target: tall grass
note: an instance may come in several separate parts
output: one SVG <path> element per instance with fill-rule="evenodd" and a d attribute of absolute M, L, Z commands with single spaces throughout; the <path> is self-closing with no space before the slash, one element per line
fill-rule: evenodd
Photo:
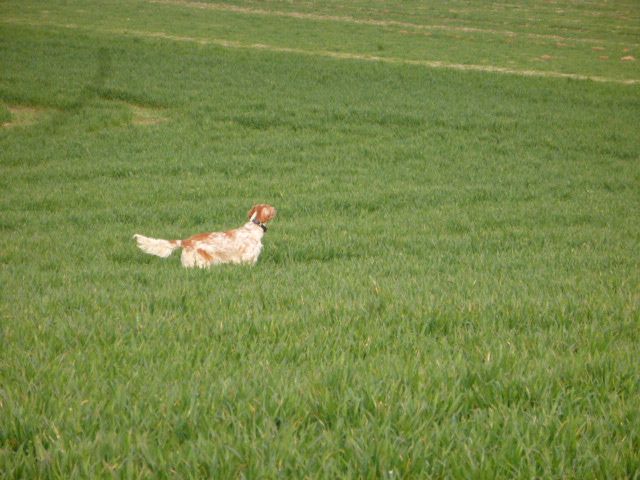
<path fill-rule="evenodd" d="M 259 49 L 241 49 L 115 32 L 121 25 L 87 23 L 83 29 L 58 27 L 57 16 L 89 15 L 72 3 L 50 7 L 47 15 L 35 2 L 21 11 L 5 3 L 6 21 L 0 22 L 0 97 L 3 122 L 14 120 L 16 107 L 30 107 L 34 121 L 0 128 L 0 279 L 0 471 L 8 478 L 130 477 L 295 478 L 392 478 L 455 477 L 490 478 L 636 478 L 640 473 L 638 395 L 640 195 L 638 86 L 431 69 L 421 66 L 325 58 Z M 264 251 L 257 266 L 185 271 L 176 257 L 163 260 L 141 254 L 129 237 L 136 232 L 170 239 L 239 225 L 253 202 L 272 202 L 280 212 L 265 238 Z M 131 21 L 170 29 L 216 17 L 198 9 L 134 2 L 101 6 L 106 14 L 131 9 Z M 226 29 L 249 37 L 256 22 L 239 15 L 226 17 Z M 377 30 L 367 26 L 360 40 L 375 46 Z M 326 23 L 304 25 L 321 39 Z M 411 15 L 415 4 L 400 5 L 394 15 Z M 282 43 L 298 41 L 281 30 Z"/>

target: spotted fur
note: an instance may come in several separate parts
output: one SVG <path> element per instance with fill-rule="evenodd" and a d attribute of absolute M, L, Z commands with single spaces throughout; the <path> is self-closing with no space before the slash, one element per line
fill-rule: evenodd
<path fill-rule="evenodd" d="M 266 230 L 266 224 L 276 216 L 276 210 L 273 206 L 265 204 L 257 204 L 248 213 L 249 221 L 239 228 L 222 232 L 201 233 L 181 240 L 168 240 L 151 238 L 138 234 L 133 235 L 139 248 L 146 253 L 165 258 L 171 255 L 174 250 L 182 247 L 181 262 L 184 267 L 194 267 L 205 268 L 213 265 L 225 263 L 243 263 L 256 264 L 262 249 L 262 238 Z"/>

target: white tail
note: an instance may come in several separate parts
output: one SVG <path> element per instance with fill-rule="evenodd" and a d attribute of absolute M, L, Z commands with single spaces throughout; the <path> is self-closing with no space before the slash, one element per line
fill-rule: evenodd
<path fill-rule="evenodd" d="M 150 238 L 136 233 L 133 237 L 136 241 L 139 248 L 146 253 L 164 258 L 170 256 L 174 249 L 178 248 L 181 244 L 180 240 L 172 241 L 161 239 Z"/>

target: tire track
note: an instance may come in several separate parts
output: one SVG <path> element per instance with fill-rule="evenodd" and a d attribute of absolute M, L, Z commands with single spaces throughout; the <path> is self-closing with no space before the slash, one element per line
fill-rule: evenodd
<path fill-rule="evenodd" d="M 491 73 L 511 75 L 515 76 L 566 79 L 628 85 L 640 84 L 640 79 L 617 79 L 608 77 L 548 71 L 528 70 L 521 70 L 498 66 L 452 63 L 441 61 L 407 59 L 396 57 L 383 57 L 374 55 L 322 50 L 308 50 L 290 47 L 282 47 L 259 43 L 244 43 L 233 40 L 176 35 L 160 31 L 145 31 L 125 29 L 101 29 L 69 23 L 63 24 L 57 24 L 49 22 L 32 22 L 16 19 L 4 18 L 0 23 L 22 25 L 34 27 L 48 27 L 69 29 L 120 36 L 131 36 L 139 38 L 151 38 L 204 45 L 212 45 L 225 48 L 249 50 L 259 50 L 280 53 L 329 58 L 341 60 L 376 62 L 400 65 L 409 65 L 437 69 Z"/>
<path fill-rule="evenodd" d="M 208 3 L 186 0 L 147 0 L 147 2 L 155 4 L 181 6 L 195 9 L 221 11 L 250 15 L 280 17 L 308 20 L 386 27 L 392 26 L 417 30 L 440 31 L 487 34 L 508 37 L 524 36 L 528 38 L 532 38 L 556 41 L 596 44 L 604 43 L 622 45 L 631 47 L 640 46 L 640 44 L 635 43 L 613 42 L 600 39 L 576 38 L 550 34 L 520 33 L 508 30 L 482 29 L 484 28 L 443 25 L 427 25 L 391 20 L 362 19 L 349 16 L 342 16 L 295 12 L 290 12 L 237 6 L 228 4 L 214 3 Z"/>

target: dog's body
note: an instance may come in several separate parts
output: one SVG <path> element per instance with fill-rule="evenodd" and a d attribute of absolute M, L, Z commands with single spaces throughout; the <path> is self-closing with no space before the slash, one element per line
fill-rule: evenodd
<path fill-rule="evenodd" d="M 256 264 L 262 249 L 262 238 L 267 229 L 266 224 L 276 216 L 276 209 L 270 205 L 260 204 L 254 206 L 249 212 L 249 221 L 241 227 L 224 232 L 216 232 L 197 234 L 183 240 L 167 240 L 150 238 L 138 234 L 134 235 L 138 247 L 146 253 L 166 258 L 177 248 L 182 248 L 181 262 L 184 267 L 196 267 L 203 268 L 222 263 L 245 263 Z"/>

